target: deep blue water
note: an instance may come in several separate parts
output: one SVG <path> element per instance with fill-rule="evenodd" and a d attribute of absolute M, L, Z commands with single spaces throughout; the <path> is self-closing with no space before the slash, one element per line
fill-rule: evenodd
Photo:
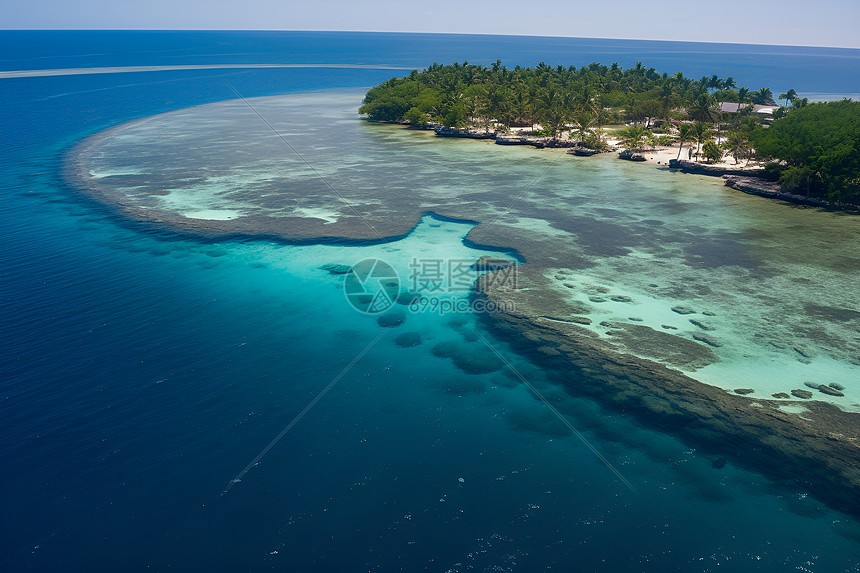
<path fill-rule="evenodd" d="M 192 32 L 170 31 L 127 32 L 121 31 L 56 31 L 30 32 L 2 31 L 0 35 L 0 70 L 43 69 L 76 67 L 243 63 L 315 63 L 382 64 L 422 68 L 434 62 L 447 63 L 467 61 L 488 65 L 499 58 L 508 66 L 533 66 L 542 61 L 550 65 L 587 65 L 595 61 L 608 65 L 614 62 L 628 68 L 640 61 L 662 73 L 683 72 L 687 77 L 698 78 L 704 75 L 733 76 L 739 83 L 753 89 L 769 87 L 776 93 L 792 88 L 802 93 L 860 94 L 860 50 L 852 49 L 579 38 L 340 32 Z"/>
<path fill-rule="evenodd" d="M 510 353 L 510 360 L 540 386 L 639 491 L 632 493 L 504 374 L 468 375 L 421 347 L 403 350 L 388 335 L 238 484 L 222 497 L 225 485 L 380 332 L 374 320 L 341 309 L 333 278 L 276 262 L 290 257 L 292 247 L 255 242 L 211 243 L 161 232 L 121 220 L 64 185 L 60 172 L 62 154 L 80 138 L 129 119 L 233 97 L 225 78 L 245 96 L 373 85 L 393 74 L 382 70 L 283 69 L 167 72 L 0 80 L 2 166 L 0 213 L 0 460 L 0 569 L 7 571 L 225 570 L 340 571 L 370 570 L 485 571 L 855 571 L 860 570 L 857 523 L 798 492 L 731 465 L 716 470 L 708 455 L 583 400 L 565 396 L 534 366 Z M 858 51 L 598 40 L 330 33 L 1 32 L 2 69 L 248 62 L 366 63 L 422 66 L 434 61 L 502 59 L 509 64 L 642 62 L 669 72 L 732 74 L 739 82 L 820 92 L 860 92 Z M 439 321 L 436 340 L 459 340 L 460 334 Z"/>

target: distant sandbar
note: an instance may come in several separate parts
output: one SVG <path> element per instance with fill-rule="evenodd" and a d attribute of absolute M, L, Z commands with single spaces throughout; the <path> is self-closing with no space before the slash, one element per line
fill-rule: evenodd
<path fill-rule="evenodd" d="M 0 79 L 9 78 L 103 74 L 120 73 L 149 72 L 191 70 L 226 69 L 261 69 L 294 68 L 372 69 L 391 70 L 411 70 L 411 67 L 401 67 L 382 65 L 360 64 L 227 64 L 193 65 L 147 66 L 105 67 L 83 68 L 48 69 L 5 71 L 0 71 Z"/>

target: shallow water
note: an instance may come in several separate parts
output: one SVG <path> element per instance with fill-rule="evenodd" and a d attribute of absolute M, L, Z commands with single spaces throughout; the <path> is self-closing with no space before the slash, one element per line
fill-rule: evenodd
<path fill-rule="evenodd" d="M 583 399 L 566 395 L 540 370 L 484 331 L 474 315 L 407 314 L 404 325 L 386 329 L 349 306 L 338 277 L 316 267 L 376 255 L 408 269 L 415 252 L 469 258 L 483 254 L 460 241 L 471 226 L 427 217 L 413 233 L 396 241 L 373 245 L 288 245 L 264 238 L 215 240 L 175 234 L 159 224 L 136 223 L 80 196 L 58 174 L 62 155 L 83 137 L 124 121 L 233 96 L 217 73 L 190 72 L 87 78 L 7 79 L 0 97 L 12 114 L 3 114 L 0 232 L 1 436 L 0 566 L 4 571 L 229 570 L 542 570 L 561 567 L 595 571 L 858 571 L 860 532 L 856 520 L 828 509 L 794 483 L 786 488 Z M 708 184 L 696 191 L 680 176 L 669 197 L 657 172 L 599 161 L 568 168 L 561 157 L 542 182 L 584 179 L 576 192 L 556 192 L 557 208 L 583 214 L 576 227 L 549 227 L 547 212 L 505 220 L 521 242 L 552 234 L 579 263 L 566 267 L 580 276 L 620 283 L 613 267 L 681 231 L 661 231 L 655 212 L 683 214 L 701 200 L 730 232 L 752 233 L 776 206 Z M 364 149 L 339 142 L 326 146 L 375 166 L 369 150 L 392 160 L 393 194 L 411 202 L 422 188 L 431 204 L 463 192 L 463 181 L 487 180 L 510 202 L 510 183 L 530 182 L 555 156 L 524 149 L 504 150 L 505 174 L 475 142 L 437 142 L 432 136 L 354 122 L 355 96 L 332 95 L 344 117 L 337 134 L 362 129 Z M 379 83 L 388 75 L 371 71 L 293 70 L 225 74 L 247 96 Z M 45 33 L 22 55 L 56 68 L 58 55 L 69 55 L 68 66 L 164 64 L 146 41 L 118 54 L 89 55 L 118 49 L 123 32 L 99 34 L 100 51 L 85 42 L 68 47 Z M 488 357 L 471 327 L 488 340 L 638 491 L 634 494 L 537 400 L 508 368 L 475 375 L 459 367 Z M 716 272 L 700 264 L 652 301 L 629 280 L 626 293 L 664 319 L 663 299 L 717 304 L 729 295 L 687 294 L 686 276 Z M 817 245 L 810 275 L 824 287 L 845 261 L 826 253 L 830 235 L 804 226 L 806 211 L 798 211 L 795 232 Z M 633 208 L 620 193 L 601 204 L 601 184 L 660 200 L 644 207 L 627 236 L 621 226 L 585 225 Z M 382 331 L 382 337 L 225 496 L 221 492 Z M 343 50 L 324 35 L 319 44 L 279 60 L 380 60 L 393 55 Z M 173 62 L 212 61 L 211 34 L 188 34 L 181 51 L 163 47 Z M 691 261 L 752 260 L 777 252 L 779 265 L 791 263 L 791 249 L 760 237 L 767 250 L 729 257 L 696 250 Z M 302 216 L 314 213 L 325 230 L 338 206 L 297 205 Z M 543 50 L 523 39 L 506 39 L 506 47 L 532 59 Z M 330 151 L 312 156 L 312 165 L 340 177 Z M 182 201 L 183 214 L 207 215 L 212 206 Z M 396 56 L 431 62 L 435 55 L 428 47 Z M 422 220 L 423 211 L 391 223 L 408 231 Z M 526 195 L 531 209 L 551 190 L 540 185 Z M 421 329 L 421 345 L 403 346 L 396 338 Z M 487 205 L 485 191 L 470 199 L 475 219 Z M 682 250 L 668 243 L 666 258 L 680 261 Z M 239 35 L 246 52 L 267 50 Z M 476 37 L 472 49 L 496 52 Z M 325 105 L 319 94 L 301 97 Z M 425 168 L 435 177 L 416 177 Z"/>
<path fill-rule="evenodd" d="M 860 260 L 848 245 L 860 244 L 860 222 L 857 217 L 777 203 L 724 188 L 719 179 L 681 174 L 618 161 L 610 155 L 581 159 L 556 151 L 498 147 L 489 142 L 439 140 L 431 133 L 363 123 L 354 116 L 360 94 L 345 91 L 253 100 L 250 106 L 240 101 L 213 104 L 132 123 L 92 139 L 75 158 L 75 168 L 88 173 L 100 199 L 117 203 L 140 220 L 167 220 L 174 229 L 206 232 L 205 219 L 227 222 L 217 230 L 253 234 L 262 229 L 287 236 L 400 236 L 427 210 L 495 224 L 493 239 L 520 249 L 526 258 L 547 267 L 545 274 L 602 336 L 610 329 L 600 322 L 633 322 L 700 342 L 719 359 L 691 375 L 697 379 L 730 390 L 747 387 L 759 398 L 830 382 L 844 387 L 844 397 L 814 394 L 847 410 L 860 411 L 860 313 Z M 307 227 L 298 227 L 294 218 L 314 218 Z M 470 238 L 481 242 L 486 232 L 480 227 Z M 255 115 L 262 114 L 284 140 Z M 688 307 L 694 312 L 678 314 L 676 307 Z"/>
<path fill-rule="evenodd" d="M 318 264 L 374 255 L 409 264 L 409 254 L 431 249 L 454 257 L 477 255 L 460 242 L 470 226 L 426 219 L 413 235 L 394 243 L 367 247 L 279 246 L 258 242 L 210 244 L 145 236 L 111 227 L 89 212 L 60 207 L 73 222 L 92 227 L 84 244 L 56 258 L 52 275 L 72 274 L 79 257 L 102 259 L 110 283 L 93 274 L 47 287 L 82 302 L 76 314 L 46 320 L 80 325 L 73 338 L 22 343 L 16 348 L 21 366 L 8 393 L 4 431 L 14 445 L 11 470 L 4 479 L 8 491 L 26 491 L 34 480 L 52 504 L 34 505 L 29 498 L 9 498 L 5 504 L 17 527 L 6 531 L 11 566 L 48 570 L 73 564 L 93 570 L 154 567 L 316 570 L 405 568 L 460 571 L 491 568 L 535 570 L 573 561 L 588 569 L 779 571 L 789 568 L 856 571 L 858 525 L 798 491 L 785 490 L 731 464 L 715 469 L 716 459 L 583 400 L 564 395 L 534 366 L 482 333 L 638 490 L 630 492 L 505 369 L 479 375 L 466 373 L 431 350 L 447 340 L 470 352 L 482 352 L 470 329 L 482 329 L 469 315 L 409 314 L 405 324 L 389 331 L 305 417 L 223 497 L 220 493 L 249 461 L 382 330 L 374 318 L 350 309 L 339 289 L 341 279 L 316 268 Z M 396 334 L 420 330 L 423 343 L 407 349 L 394 342 Z M 119 335 L 119 326 L 132 323 L 138 327 Z M 97 381 L 91 377 L 94 367 L 106 374 Z"/>

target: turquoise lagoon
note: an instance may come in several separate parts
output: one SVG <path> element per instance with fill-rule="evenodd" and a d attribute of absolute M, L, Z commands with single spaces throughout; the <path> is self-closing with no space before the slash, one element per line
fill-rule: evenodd
<path fill-rule="evenodd" d="M 833 246 L 857 244 L 857 218 L 780 204 L 730 191 L 711 179 L 678 175 L 600 157 L 584 160 L 532 149 L 501 149 L 358 121 L 355 114 L 362 90 L 389 77 L 389 71 L 305 69 L 171 72 L 3 80 L 3 156 L 0 248 L 2 348 L 0 567 L 5 571 L 227 570 L 622 571 L 857 571 L 860 567 L 860 529 L 854 517 L 834 511 L 807 494 L 802 477 L 780 484 L 599 404 L 564 392 L 541 366 L 513 353 L 474 313 L 404 312 L 405 323 L 389 329 L 347 304 L 341 278 L 318 267 L 376 258 L 390 262 L 407 282 L 414 259 L 501 257 L 541 268 L 549 285 L 586 310 L 594 322 L 630 318 L 689 337 L 699 328 L 670 308 L 688 304 L 718 342 L 719 362 L 689 374 L 716 385 L 754 387 L 758 395 L 819 379 L 844 382 L 847 395 L 832 402 L 848 410 L 856 405 L 857 254 Z M 437 37 L 334 35 L 39 33 L 13 45 L 3 69 L 262 61 L 424 64 L 440 57 Z M 532 65 L 553 46 L 567 60 L 579 44 L 596 44 L 600 59 L 640 60 L 646 47 L 670 69 L 720 60 L 738 47 L 645 45 L 554 39 L 458 37 L 445 43 L 446 54 L 493 55 Z M 807 70 L 806 92 L 848 60 L 809 49 L 802 66 L 772 67 L 771 76 Z M 636 489 L 627 488 L 506 366 L 496 363 L 482 336 Z M 250 102 L 308 162 L 302 161 L 240 101 L 190 107 L 235 97 L 224 78 L 246 96 L 279 96 Z M 81 160 L 81 140 L 94 151 L 75 173 L 88 178 L 88 198 L 59 171 L 66 158 Z M 335 385 L 223 495 L 225 488 L 335 379 Z M 397 344 L 400 335 L 417 332 L 420 345 Z M 492 364 L 480 375 L 462 367 L 475 362 Z M 857 92 L 844 77 L 831 91 Z M 282 40 L 296 49 L 270 55 Z M 315 241 L 286 241 L 292 233 Z"/>
<path fill-rule="evenodd" d="M 860 412 L 860 312 L 860 258 L 849 245 L 860 244 L 860 225 L 854 216 L 776 203 L 725 188 L 720 180 L 619 162 L 610 154 L 586 159 L 567 156 L 564 151 L 498 147 L 489 142 L 439 140 L 432 133 L 364 123 L 354 116 L 361 92 L 341 91 L 212 104 L 133 122 L 92 138 L 74 158 L 81 182 L 94 188 L 97 196 L 139 219 L 164 222 L 174 229 L 211 235 L 272 233 L 290 239 L 338 236 L 377 241 L 404 235 L 426 211 L 490 223 L 470 234 L 471 241 L 484 242 L 491 228 L 496 248 L 517 247 L 527 259 L 537 260 L 556 289 L 593 322 L 587 327 L 604 337 L 610 329 L 601 322 L 630 321 L 689 338 L 703 336 L 719 360 L 690 374 L 699 380 L 729 390 L 749 387 L 757 398 L 832 382 L 844 387 L 844 396 L 815 395 L 844 409 Z M 430 241 L 421 253 L 406 253 L 406 259 L 449 258 L 447 252 Z M 836 238 L 845 249 L 828 246 Z M 682 314 L 672 309 L 687 308 L 694 312 Z M 401 274 L 409 269 L 397 260 Z"/>

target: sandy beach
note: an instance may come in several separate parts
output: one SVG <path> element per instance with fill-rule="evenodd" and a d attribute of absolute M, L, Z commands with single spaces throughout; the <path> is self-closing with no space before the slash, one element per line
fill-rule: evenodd
<path fill-rule="evenodd" d="M 675 159 L 688 160 L 689 156 L 690 143 L 686 141 L 682 149 L 679 157 L 679 149 L 677 145 L 669 146 L 657 146 L 652 149 L 640 151 L 639 154 L 646 158 L 646 162 L 658 165 L 667 165 L 670 160 Z M 729 169 L 760 169 L 761 167 L 754 162 L 749 162 L 742 160 L 736 163 L 733 157 L 727 153 L 720 162 L 702 163 L 716 167 L 721 167 Z M 609 137 L 605 140 L 613 148 L 612 153 L 621 152 L 624 148 L 619 139 Z M 695 152 L 695 143 L 693 143 L 694 149 Z"/>

